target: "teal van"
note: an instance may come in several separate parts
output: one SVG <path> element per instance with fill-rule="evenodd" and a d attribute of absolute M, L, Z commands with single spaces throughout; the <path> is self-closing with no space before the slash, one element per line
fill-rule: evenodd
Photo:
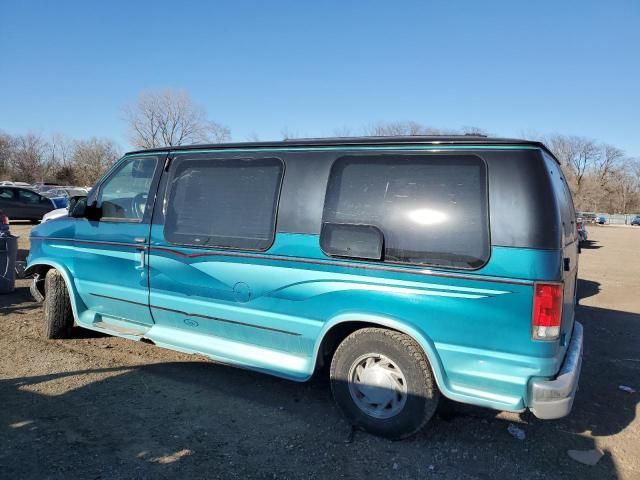
<path fill-rule="evenodd" d="M 579 244 L 571 196 L 558 162 L 545 146 L 538 142 L 470 136 L 318 139 L 162 148 L 128 153 L 109 170 L 86 198 L 78 201 L 69 215 L 33 228 L 27 273 L 34 274 L 33 292 L 44 301 L 44 336 L 65 339 L 76 326 L 208 357 L 216 361 L 305 382 L 316 372 L 329 372 L 335 401 L 351 423 L 373 433 L 395 439 L 413 435 L 431 419 L 440 398 L 514 412 L 530 410 L 541 419 L 559 418 L 570 413 L 578 383 L 582 356 L 582 326 L 574 320 Z"/>

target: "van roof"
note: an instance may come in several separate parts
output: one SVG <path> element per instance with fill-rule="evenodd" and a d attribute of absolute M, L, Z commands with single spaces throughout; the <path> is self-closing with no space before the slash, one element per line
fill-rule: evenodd
<path fill-rule="evenodd" d="M 306 138 L 277 141 L 206 144 L 198 144 L 156 148 L 128 152 L 128 154 L 173 151 L 183 151 L 209 149 L 213 150 L 263 148 L 304 147 L 386 145 L 420 144 L 439 145 L 497 145 L 526 146 L 539 148 L 545 151 L 555 159 L 555 157 L 542 142 L 528 140 L 491 137 L 480 135 L 466 135 L 449 135 L 445 136 L 437 135 L 411 136 L 372 136 L 352 137 Z"/>

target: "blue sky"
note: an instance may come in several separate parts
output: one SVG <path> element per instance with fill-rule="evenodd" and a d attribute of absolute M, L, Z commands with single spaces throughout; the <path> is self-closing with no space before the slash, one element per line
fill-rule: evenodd
<path fill-rule="evenodd" d="M 129 147 L 121 109 L 146 89 L 179 88 L 188 91 L 213 119 L 230 126 L 234 140 L 243 141 L 255 133 L 261 140 L 278 139 L 283 128 L 304 136 L 326 136 L 345 126 L 356 132 L 363 126 L 380 121 L 412 120 L 435 127 L 450 128 L 473 125 L 502 136 L 519 136 L 524 132 L 576 134 L 593 137 L 625 149 L 629 155 L 640 156 L 640 1 L 492 1 L 406 2 L 202 1 L 48 1 L 0 1 L 0 129 L 14 134 L 34 131 L 46 134 L 60 132 L 76 138 L 95 136 L 113 138 L 125 149 Z"/>

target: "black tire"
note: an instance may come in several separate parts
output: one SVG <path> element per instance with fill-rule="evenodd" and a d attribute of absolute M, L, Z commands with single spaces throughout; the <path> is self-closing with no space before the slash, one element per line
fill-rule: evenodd
<path fill-rule="evenodd" d="M 331 386 L 334 398 L 340 409 L 353 425 L 374 434 L 395 440 L 406 438 L 415 434 L 431 419 L 437 408 L 440 394 L 428 361 L 422 349 L 411 337 L 396 331 L 380 328 L 365 328 L 352 333 L 339 345 L 332 359 L 330 372 Z M 356 384 L 351 381 L 351 371 L 369 354 L 374 354 L 391 361 L 400 370 L 406 386 L 405 398 L 397 412 L 381 410 L 382 415 L 393 415 L 387 418 L 377 418 L 360 407 L 352 393 Z M 393 392 L 394 390 L 382 388 L 377 392 Z M 403 398 L 402 394 L 398 393 L 396 398 Z"/>
<path fill-rule="evenodd" d="M 73 314 L 68 291 L 63 277 L 57 270 L 52 269 L 47 272 L 45 279 L 44 319 L 43 336 L 48 339 L 59 339 L 70 338 L 74 321 Z"/>

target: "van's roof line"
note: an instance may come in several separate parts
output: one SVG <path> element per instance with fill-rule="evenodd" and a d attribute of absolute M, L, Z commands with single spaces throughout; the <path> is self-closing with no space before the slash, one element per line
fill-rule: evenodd
<path fill-rule="evenodd" d="M 400 145 L 404 144 L 463 145 L 510 145 L 533 146 L 543 149 L 553 156 L 542 142 L 520 139 L 489 137 L 482 135 L 466 135 L 456 135 L 438 136 L 434 135 L 416 136 L 373 136 L 353 137 L 305 138 L 276 141 L 204 144 L 199 144 L 175 146 L 169 146 L 128 152 L 128 154 L 157 152 L 198 150 L 209 149 L 213 150 L 265 148 L 342 146 L 363 145 Z"/>

